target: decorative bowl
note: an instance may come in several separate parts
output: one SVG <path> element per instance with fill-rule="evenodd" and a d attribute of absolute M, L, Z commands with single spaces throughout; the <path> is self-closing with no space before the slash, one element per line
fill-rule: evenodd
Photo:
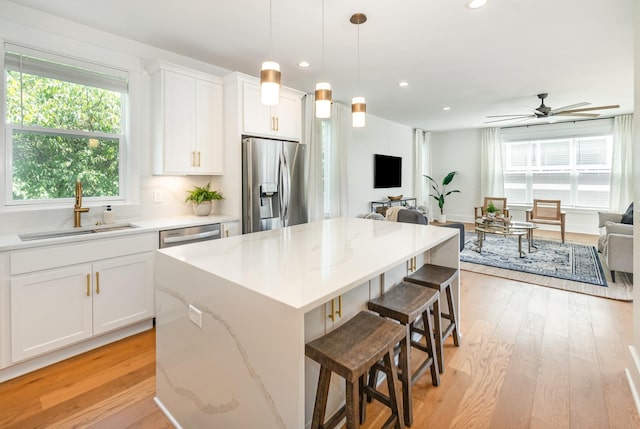
<path fill-rule="evenodd" d="M 388 196 L 388 199 L 392 201 L 398 201 L 402 199 L 403 197 L 403 195 L 400 195 L 396 196 Z"/>

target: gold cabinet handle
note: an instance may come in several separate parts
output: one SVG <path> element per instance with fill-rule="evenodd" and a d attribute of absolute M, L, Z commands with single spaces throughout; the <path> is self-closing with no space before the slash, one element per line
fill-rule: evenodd
<path fill-rule="evenodd" d="M 195 152 L 197 153 L 197 167 L 200 167 L 201 165 L 201 152 L 199 151 Z"/>
<path fill-rule="evenodd" d="M 335 321 L 335 314 L 334 316 L 335 310 L 335 301 L 333 298 L 331 301 L 331 311 L 329 315 L 327 316 L 333 321 Z"/>
<path fill-rule="evenodd" d="M 96 293 L 99 294 L 100 292 L 100 277 L 99 272 L 96 272 Z"/>
<path fill-rule="evenodd" d="M 341 294 L 338 298 L 338 312 L 337 310 L 338 317 L 342 317 L 342 297 Z"/>
<path fill-rule="evenodd" d="M 90 284 L 90 274 L 87 274 L 86 277 L 86 296 L 89 297 L 91 293 Z"/>
<path fill-rule="evenodd" d="M 192 151 L 191 162 L 192 162 L 192 166 L 195 166 L 195 151 Z"/>
<path fill-rule="evenodd" d="M 225 237 L 228 238 L 229 236 L 229 232 L 227 229 L 225 232 Z"/>
<path fill-rule="evenodd" d="M 277 117 L 275 117 L 275 131 L 279 131 L 279 118 Z"/>

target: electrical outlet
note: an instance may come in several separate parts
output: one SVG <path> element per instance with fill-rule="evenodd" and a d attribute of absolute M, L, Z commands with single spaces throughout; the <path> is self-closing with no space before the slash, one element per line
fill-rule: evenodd
<path fill-rule="evenodd" d="M 188 313 L 189 320 L 199 327 L 202 328 L 202 311 L 201 311 L 194 306 L 190 304 L 189 306 Z"/>
<path fill-rule="evenodd" d="M 153 193 L 153 202 L 156 203 L 162 203 L 163 199 L 162 200 L 162 195 L 161 191 L 157 190 L 156 189 Z"/>

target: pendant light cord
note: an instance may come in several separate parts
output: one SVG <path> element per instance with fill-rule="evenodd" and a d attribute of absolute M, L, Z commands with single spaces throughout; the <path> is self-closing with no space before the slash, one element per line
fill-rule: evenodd
<path fill-rule="evenodd" d="M 359 48 L 360 42 L 360 33 L 359 28 L 360 30 L 360 24 L 358 24 L 357 27 L 357 85 L 360 90 L 360 52 Z"/>
<path fill-rule="evenodd" d="M 322 27 L 321 31 L 322 39 L 322 70 L 323 80 L 325 76 L 326 78 L 325 61 L 325 4 L 324 0 L 322 0 Z"/>
<path fill-rule="evenodd" d="M 270 60 L 274 59 L 273 58 L 273 44 L 272 23 L 272 0 L 269 0 L 269 52 L 270 50 L 269 55 Z"/>

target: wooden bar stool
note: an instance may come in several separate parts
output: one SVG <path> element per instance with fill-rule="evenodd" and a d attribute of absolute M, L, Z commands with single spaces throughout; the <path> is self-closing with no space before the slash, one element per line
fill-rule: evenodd
<path fill-rule="evenodd" d="M 364 310 L 336 329 L 320 338 L 306 344 L 305 351 L 306 355 L 320 364 L 320 372 L 311 429 L 327 429 L 335 427 L 346 415 L 346 429 L 356 429 L 360 427 L 359 408 L 363 407 L 362 393 L 369 389 L 364 384 L 364 377 L 368 370 L 379 361 L 383 360 L 390 400 L 387 404 L 391 409 L 392 414 L 383 426 L 404 429 L 402 401 L 399 399 L 400 391 L 394 357 L 394 347 L 405 339 L 405 330 L 403 326 Z M 346 404 L 324 423 L 332 371 L 346 380 Z"/>
<path fill-rule="evenodd" d="M 400 347 L 399 363 L 400 371 L 399 375 L 402 383 L 404 416 L 405 424 L 409 426 L 413 424 L 412 403 L 412 387 L 429 366 L 431 370 L 432 384 L 437 387 L 440 383 L 434 336 L 429 312 L 432 308 L 435 314 L 439 313 L 440 295 L 439 291 L 408 282 L 402 282 L 377 298 L 369 301 L 368 308 L 384 317 L 398 321 L 405 327 L 407 340 L 411 347 Z M 426 357 L 418 367 L 416 371 L 412 372 L 410 367 L 412 347 L 426 353 Z M 424 322 L 424 330 L 419 330 L 425 339 L 423 344 L 413 339 L 411 335 L 415 332 L 414 323 L 421 315 Z M 369 386 L 374 387 L 377 382 L 377 373 L 378 367 L 376 364 L 369 373 Z M 440 332 L 440 322 L 439 318 L 434 318 L 436 337 Z"/>
<path fill-rule="evenodd" d="M 405 277 L 404 280 L 439 291 L 441 295 L 446 295 L 447 302 L 449 309 L 449 313 L 444 313 L 440 309 L 440 315 L 433 317 L 448 319 L 450 322 L 448 326 L 442 330 L 441 337 L 435 339 L 440 373 L 444 373 L 444 359 L 443 344 L 447 337 L 453 334 L 453 339 L 455 346 L 459 346 L 460 342 L 460 338 L 458 330 L 458 321 L 456 313 L 456 304 L 453 299 L 451 285 L 458 274 L 458 269 L 430 264 L 424 264 L 422 267 L 410 275 Z"/>

